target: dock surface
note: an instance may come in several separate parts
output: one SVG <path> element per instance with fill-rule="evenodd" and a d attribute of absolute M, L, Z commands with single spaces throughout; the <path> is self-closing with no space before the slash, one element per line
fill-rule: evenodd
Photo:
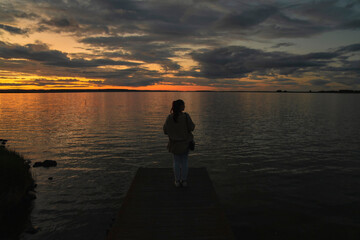
<path fill-rule="evenodd" d="M 107 236 L 107 240 L 139 240 L 137 239 L 176 240 L 180 239 L 187 240 L 216 240 L 235 239 L 229 224 L 220 205 L 215 191 L 206 169 L 206 168 L 189 168 L 188 182 L 189 186 L 186 188 L 176 188 L 174 185 L 174 179 L 173 170 L 169 168 L 139 168 L 123 202 L 118 215 Z"/>

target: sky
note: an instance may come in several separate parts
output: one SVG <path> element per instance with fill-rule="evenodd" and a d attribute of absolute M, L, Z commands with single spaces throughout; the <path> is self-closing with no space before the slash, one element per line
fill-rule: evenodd
<path fill-rule="evenodd" d="M 360 0 L 303 0 L 299 1 L 287 0 L 106 0 L 0 0 L 0 89 L 83 89 L 120 88 L 146 90 L 253 90 L 270 91 L 278 89 L 308 91 L 351 89 L 360 89 Z"/>

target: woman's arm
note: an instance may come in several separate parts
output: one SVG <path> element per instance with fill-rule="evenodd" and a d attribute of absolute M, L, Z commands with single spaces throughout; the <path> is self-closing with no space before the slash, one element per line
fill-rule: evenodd
<path fill-rule="evenodd" d="M 195 125 L 192 120 L 189 114 L 188 113 L 186 114 L 188 118 L 187 124 L 189 125 L 187 126 L 190 131 L 194 131 L 195 127 Z"/>
<path fill-rule="evenodd" d="M 168 132 L 167 126 L 168 118 L 169 118 L 168 116 L 163 126 L 163 130 L 164 134 L 166 134 L 167 136 Z"/>

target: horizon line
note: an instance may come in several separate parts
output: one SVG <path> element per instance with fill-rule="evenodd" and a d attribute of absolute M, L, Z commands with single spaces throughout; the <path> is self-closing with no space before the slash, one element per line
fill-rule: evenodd
<path fill-rule="evenodd" d="M 322 90 L 318 91 L 306 90 L 192 90 L 194 91 L 188 90 L 184 91 L 180 90 L 143 90 L 121 89 L 0 89 L 0 93 L 55 93 L 78 92 L 252 92 L 257 93 L 255 92 L 266 93 L 360 93 L 360 90 L 351 90 L 347 89 L 337 90 Z"/>

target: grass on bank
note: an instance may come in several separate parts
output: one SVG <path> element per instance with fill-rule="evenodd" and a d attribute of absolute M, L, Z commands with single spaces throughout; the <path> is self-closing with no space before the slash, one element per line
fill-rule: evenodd
<path fill-rule="evenodd" d="M 28 191 L 34 188 L 34 180 L 30 171 L 30 162 L 17 152 L 0 146 L 0 233 L 17 234 L 22 230 L 31 210 L 31 200 L 28 199 Z"/>

